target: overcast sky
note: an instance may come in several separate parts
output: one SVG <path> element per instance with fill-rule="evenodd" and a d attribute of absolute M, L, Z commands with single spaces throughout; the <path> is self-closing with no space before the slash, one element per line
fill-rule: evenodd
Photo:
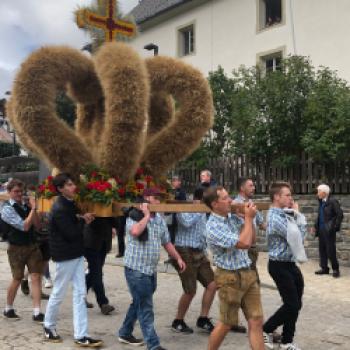
<path fill-rule="evenodd" d="M 0 0 L 0 98 L 2 98 L 7 90 L 11 89 L 12 81 L 16 71 L 21 63 L 30 52 L 44 45 L 66 44 L 80 49 L 85 44 L 89 41 L 89 37 L 80 29 L 75 25 L 73 11 L 80 5 L 90 5 L 93 0 Z M 119 8 L 125 14 L 138 4 L 138 0 L 118 0 Z"/>

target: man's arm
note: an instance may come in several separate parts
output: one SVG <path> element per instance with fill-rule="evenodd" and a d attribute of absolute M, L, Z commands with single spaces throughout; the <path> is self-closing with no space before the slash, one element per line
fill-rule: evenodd
<path fill-rule="evenodd" d="M 31 210 L 27 218 L 24 220 L 20 217 L 14 208 L 10 205 L 4 205 L 1 215 L 2 219 L 4 222 L 18 230 L 25 232 L 29 231 L 33 223 L 33 217 L 36 215 L 35 210 Z"/>
<path fill-rule="evenodd" d="M 144 215 L 144 217 L 139 221 L 132 225 L 129 231 L 130 233 L 133 237 L 137 237 L 141 235 L 147 226 L 148 221 L 149 222 L 151 215 L 148 207 L 148 203 L 142 203 L 140 207 Z"/>
<path fill-rule="evenodd" d="M 180 270 L 180 272 L 182 272 L 186 269 L 186 265 L 177 251 L 174 245 L 170 242 L 169 242 L 164 245 L 163 246 L 170 256 L 176 260 Z"/>
<path fill-rule="evenodd" d="M 41 226 L 41 221 L 39 216 L 36 210 L 36 201 L 34 197 L 30 197 L 29 200 L 29 205 L 32 212 L 34 209 L 34 214 L 32 220 L 32 226 L 33 224 L 36 230 L 40 230 Z"/>
<path fill-rule="evenodd" d="M 249 249 L 254 242 L 255 244 L 256 238 L 256 237 L 254 225 L 254 220 L 256 213 L 256 206 L 252 203 L 250 202 L 245 204 L 244 223 L 243 228 L 239 236 L 239 240 L 236 245 L 236 248 L 241 249 Z"/>
<path fill-rule="evenodd" d="M 253 220 L 253 218 L 245 218 L 245 221 L 241 232 L 239 238 L 239 240 L 236 245 L 236 248 L 241 249 L 249 249 L 251 246 L 253 242 L 253 237 L 255 242 L 256 238 L 255 237 L 255 230 Z"/>

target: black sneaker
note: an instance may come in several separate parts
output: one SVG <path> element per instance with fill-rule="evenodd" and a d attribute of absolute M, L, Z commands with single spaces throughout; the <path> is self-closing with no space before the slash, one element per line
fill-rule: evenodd
<path fill-rule="evenodd" d="M 316 273 L 314 274 L 319 275 L 327 275 L 329 274 L 329 270 L 321 269 L 314 272 Z"/>
<path fill-rule="evenodd" d="M 50 295 L 47 294 L 42 292 L 41 295 L 41 300 L 49 300 L 50 296 Z"/>
<path fill-rule="evenodd" d="M 213 323 L 211 321 L 208 317 L 199 317 L 197 321 L 197 322 L 196 326 L 201 329 L 207 332 L 211 333 L 213 331 L 214 327 Z"/>
<path fill-rule="evenodd" d="M 332 276 L 335 278 L 339 278 L 340 276 L 340 274 L 339 270 L 334 270 Z"/>
<path fill-rule="evenodd" d="M 44 316 L 44 314 L 40 312 L 41 313 L 36 314 L 38 315 L 33 315 L 33 321 L 40 323 L 44 323 L 45 314 Z"/>
<path fill-rule="evenodd" d="M 154 349 L 156 350 L 167 350 L 161 346 L 159 346 Z"/>
<path fill-rule="evenodd" d="M 84 337 L 80 339 L 75 339 L 74 341 L 78 346 L 85 347 L 101 347 L 103 344 L 102 340 L 96 340 L 89 337 Z"/>
<path fill-rule="evenodd" d="M 179 333 L 187 334 L 191 334 L 193 333 L 193 329 L 190 328 L 184 321 L 184 320 L 175 319 L 172 324 L 172 330 Z"/>
<path fill-rule="evenodd" d="M 51 330 L 47 328 L 44 327 L 44 339 L 49 342 L 56 343 L 60 343 L 62 342 L 62 338 L 58 335 L 55 329 Z"/>
<path fill-rule="evenodd" d="M 120 343 L 127 344 L 135 346 L 142 346 L 144 345 L 144 341 L 142 339 L 138 339 L 136 338 L 132 335 L 128 336 L 119 336 L 118 339 Z"/>
<path fill-rule="evenodd" d="M 11 310 L 5 311 L 3 313 L 4 317 L 10 320 L 12 320 L 16 321 L 22 319 L 16 314 L 14 309 L 9 309 Z"/>
<path fill-rule="evenodd" d="M 41 325 L 44 321 L 45 315 L 42 313 L 37 314 L 39 315 L 33 315 L 32 317 L 33 321 L 38 322 L 36 323 L 41 323 Z"/>
<path fill-rule="evenodd" d="M 29 295 L 30 292 L 29 287 L 29 283 L 27 279 L 22 279 L 21 284 L 21 290 L 24 295 Z"/>

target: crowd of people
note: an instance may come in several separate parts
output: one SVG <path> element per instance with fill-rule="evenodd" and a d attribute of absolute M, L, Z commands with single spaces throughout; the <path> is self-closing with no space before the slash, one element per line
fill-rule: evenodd
<path fill-rule="evenodd" d="M 135 345 L 146 345 L 148 350 L 164 350 L 154 327 L 153 295 L 157 286 L 156 272 L 162 245 L 169 255 L 169 261 L 177 270 L 183 291 L 178 303 L 171 329 L 181 334 L 193 334 L 193 327 L 185 322 L 186 314 L 197 291 L 197 280 L 204 288 L 201 306 L 196 323 L 197 328 L 209 334 L 208 350 L 218 350 L 228 332 L 247 332 L 251 348 L 255 350 L 274 349 L 274 344 L 279 343 L 280 349 L 298 350 L 294 337 L 298 316 L 301 309 L 304 286 L 303 275 L 297 263 L 307 261 L 303 244 L 307 229 L 307 222 L 298 205 L 293 199 L 291 186 L 285 182 L 276 182 L 271 185 L 270 192 L 271 205 L 266 218 L 258 211 L 253 199 L 255 191 L 254 181 L 250 178 L 241 178 L 238 185 L 238 194 L 233 198 L 226 189 L 214 181 L 209 170 L 203 170 L 200 175 L 200 182 L 193 194 L 193 202 L 203 202 L 211 209 L 211 214 L 199 213 L 181 213 L 166 215 L 150 212 L 149 204 L 160 203 L 160 192 L 155 188 L 146 188 L 139 208 L 133 208 L 120 218 L 97 218 L 91 213 L 80 214 L 74 200 L 77 186 L 68 174 L 58 174 L 52 181 L 59 194 L 47 220 L 48 240 L 38 239 L 38 233 L 45 231 L 42 225 L 45 221 L 37 210 L 34 197 L 24 201 L 25 186 L 20 180 L 12 179 L 7 185 L 9 200 L 5 202 L 1 211 L 1 227 L 8 240 L 8 260 L 13 275 L 8 288 L 4 317 L 10 320 L 20 319 L 14 308 L 16 294 L 22 283 L 27 269 L 31 280 L 31 292 L 33 303 L 33 321 L 43 324 L 44 338 L 51 342 L 61 342 L 62 338 L 56 330 L 60 306 L 65 297 L 69 285 L 73 285 L 73 313 L 74 343 L 84 347 L 100 347 L 104 342 L 89 336 L 87 308 L 95 306 L 86 300 L 88 291 L 93 290 L 102 315 L 108 315 L 115 310 L 106 295 L 103 279 L 103 268 L 107 254 L 111 249 L 112 237 L 118 234 L 119 249 L 118 258 L 123 256 L 125 277 L 132 300 L 118 333 L 118 339 L 121 343 Z M 330 188 L 324 184 L 318 186 L 319 210 L 313 232 L 319 237 L 320 261 L 321 270 L 314 272 L 319 275 L 329 274 L 328 260 L 330 260 L 334 279 L 340 276 L 335 247 L 335 237 L 340 228 L 343 214 L 338 202 L 330 196 Z M 257 268 L 258 251 L 256 245 L 257 229 L 266 231 L 268 251 L 268 272 L 274 281 L 282 299 L 282 304 L 270 318 L 263 314 L 260 290 L 260 280 Z M 56 263 L 52 291 L 44 314 L 41 309 L 43 273 L 49 278 L 48 262 L 50 258 Z M 174 176 L 171 181 L 176 200 L 186 200 L 187 196 L 181 185 L 180 176 Z M 210 317 L 210 310 L 216 293 L 219 299 L 219 319 L 215 325 Z M 136 338 L 133 334 L 137 320 L 142 331 L 143 339 Z M 240 308 L 247 320 L 248 330 L 239 321 Z M 242 209 L 232 213 L 232 203 L 243 203 Z M 282 334 L 276 331 L 282 326 Z M 124 247 L 124 233 L 127 241 Z"/>

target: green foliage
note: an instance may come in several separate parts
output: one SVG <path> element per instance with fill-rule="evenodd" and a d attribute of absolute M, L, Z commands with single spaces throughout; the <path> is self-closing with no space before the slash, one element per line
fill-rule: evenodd
<path fill-rule="evenodd" d="M 15 155 L 17 155 L 16 156 L 20 154 L 20 146 L 17 144 L 15 144 L 15 148 L 13 144 L 14 143 L 10 143 L 2 142 L 0 140 L 0 158 L 9 157 Z"/>
<path fill-rule="evenodd" d="M 228 77 L 222 68 L 210 73 L 208 78 L 213 92 L 215 111 L 215 121 L 213 129 L 203 141 L 201 146 L 187 161 L 191 163 L 207 163 L 208 159 L 221 156 L 240 155 L 244 154 L 251 159 L 260 158 L 273 165 L 292 165 L 299 156 L 302 151 L 306 150 L 313 159 L 320 161 L 326 161 L 330 159 L 347 160 L 350 143 L 350 90 L 345 81 L 337 77 L 336 73 L 327 68 L 321 67 L 316 73 L 308 58 L 300 56 L 291 56 L 282 61 L 280 68 L 273 72 L 263 72 L 257 67 L 247 68 L 243 66 L 233 72 L 232 76 Z"/>
<path fill-rule="evenodd" d="M 311 154 L 314 159 L 322 162 L 330 159 L 335 160 L 344 160 L 349 159 L 350 137 L 350 91 L 345 81 L 337 77 L 336 73 L 326 68 L 322 68 L 317 73 L 317 77 L 312 94 L 309 96 L 305 112 L 305 118 L 308 126 L 302 138 L 302 143 L 307 151 Z"/>
<path fill-rule="evenodd" d="M 69 126 L 74 127 L 74 124 L 76 116 L 76 110 L 74 102 L 63 92 L 61 92 L 57 95 L 56 100 L 56 111 L 59 117 L 65 121 Z"/>

